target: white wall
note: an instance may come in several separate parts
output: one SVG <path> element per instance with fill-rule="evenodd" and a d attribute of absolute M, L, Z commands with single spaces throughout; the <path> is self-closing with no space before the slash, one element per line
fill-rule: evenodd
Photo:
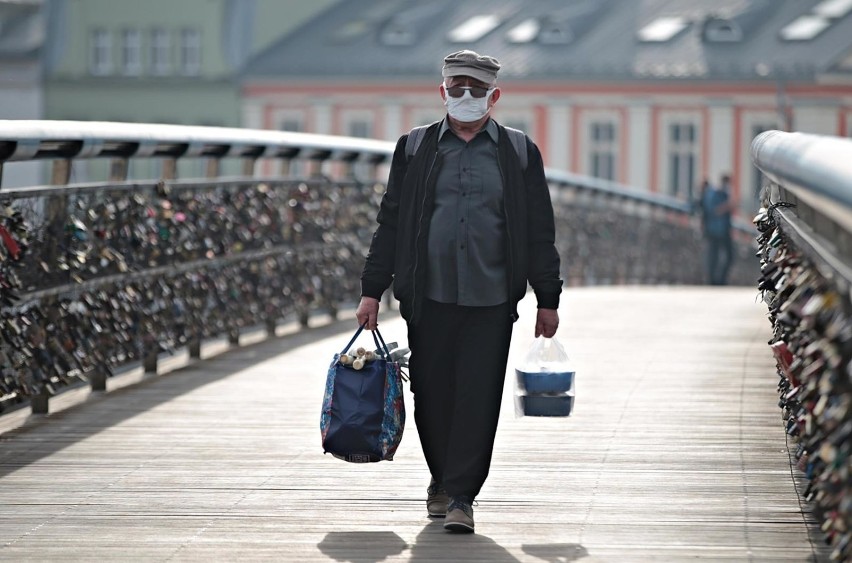
<path fill-rule="evenodd" d="M 706 175 L 712 184 L 718 183 L 722 174 L 732 174 L 734 170 L 734 142 L 733 144 L 735 126 L 734 121 L 734 111 L 730 104 L 725 102 L 717 102 L 725 105 L 712 105 L 709 109 L 709 117 L 707 125 L 709 129 L 710 143 Z"/>
<path fill-rule="evenodd" d="M 566 103 L 551 103 L 548 108 L 549 123 L 548 132 L 548 154 L 544 156 L 545 166 L 560 170 L 569 170 L 570 162 L 571 129 L 572 127 L 570 106 Z"/>
<path fill-rule="evenodd" d="M 625 183 L 645 191 L 649 190 L 651 158 L 651 111 L 647 102 L 629 106 L 627 119 L 628 135 L 628 176 Z"/>
<path fill-rule="evenodd" d="M 793 130 L 800 132 L 827 135 L 837 135 L 838 131 L 838 110 L 836 106 L 819 104 L 805 105 L 800 102 L 793 108 Z"/>

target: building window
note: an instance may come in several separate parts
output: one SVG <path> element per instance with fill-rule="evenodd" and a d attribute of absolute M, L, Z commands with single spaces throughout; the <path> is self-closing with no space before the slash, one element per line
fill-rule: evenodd
<path fill-rule="evenodd" d="M 167 30 L 160 28 L 156 28 L 151 31 L 151 50 L 150 55 L 151 73 L 155 75 L 168 75 L 171 71 L 171 36 Z"/>
<path fill-rule="evenodd" d="M 93 75 L 107 75 L 112 71 L 111 42 L 111 36 L 109 31 L 104 29 L 94 29 L 90 35 L 90 70 Z"/>
<path fill-rule="evenodd" d="M 122 58 L 122 72 L 126 75 L 138 75 L 141 71 L 141 35 L 138 29 L 126 29 L 122 31 L 122 44 L 121 48 Z"/>
<path fill-rule="evenodd" d="M 608 121 L 591 122 L 589 131 L 590 139 L 590 153 L 589 169 L 592 176 L 612 181 L 616 181 L 617 151 L 617 132 L 615 123 Z"/>
<path fill-rule="evenodd" d="M 281 131 L 294 132 L 302 132 L 303 128 L 301 120 L 295 117 L 284 117 L 280 122 L 279 128 Z"/>
<path fill-rule="evenodd" d="M 181 73 L 185 75 L 199 75 L 201 68 L 201 35 L 200 30 L 193 28 L 186 28 L 181 30 L 180 59 L 180 63 Z"/>
<path fill-rule="evenodd" d="M 367 138 L 372 138 L 372 124 L 370 121 L 363 119 L 353 119 L 347 123 L 347 135 L 352 137 Z"/>
<path fill-rule="evenodd" d="M 695 124 L 682 122 L 669 124 L 669 151 L 668 155 L 669 167 L 669 194 L 688 201 L 692 201 L 694 197 L 694 188 L 696 173 L 697 151 L 697 128 Z"/>

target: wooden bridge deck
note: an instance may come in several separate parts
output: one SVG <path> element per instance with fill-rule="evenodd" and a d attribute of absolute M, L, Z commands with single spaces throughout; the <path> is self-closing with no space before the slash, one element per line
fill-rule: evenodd
<path fill-rule="evenodd" d="M 317 426 L 326 364 L 354 328 L 352 319 L 243 348 L 116 391 L 0 435 L 0 560 L 19 561 L 548 561 L 819 561 L 826 555 L 796 492 L 775 392 L 777 379 L 767 343 L 770 326 L 752 288 L 587 288 L 564 293 L 559 336 L 578 366 L 576 412 L 570 419 L 514 418 L 511 385 L 507 385 L 492 471 L 476 507 L 477 535 L 454 536 L 426 517 L 424 498 L 428 477 L 411 415 L 396 461 L 365 465 L 347 464 L 322 454 Z M 533 302 L 524 300 L 510 361 L 520 358 L 532 339 Z M 391 315 L 380 322 L 389 339 L 405 339 L 403 322 Z"/>

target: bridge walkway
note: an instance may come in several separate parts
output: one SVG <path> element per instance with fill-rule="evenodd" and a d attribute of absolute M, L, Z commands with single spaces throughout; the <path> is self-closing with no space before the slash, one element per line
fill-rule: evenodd
<path fill-rule="evenodd" d="M 321 453 L 318 423 L 325 369 L 333 352 L 344 345 L 355 325 L 352 318 L 239 348 L 159 376 L 144 378 L 46 417 L 32 418 L 0 435 L 0 560 L 19 561 L 506 561 L 822 561 L 826 553 L 798 491 L 777 403 L 775 367 L 767 343 L 771 331 L 765 308 L 752 288 L 652 287 L 569 288 L 563 295 L 559 336 L 578 367 L 575 415 L 566 419 L 514 418 L 512 386 L 507 384 L 491 474 L 475 506 L 477 533 L 472 536 L 451 535 L 426 516 L 424 498 L 428 477 L 411 415 L 395 461 L 364 465 L 347 464 Z M 510 357 L 510 369 L 532 342 L 534 302 L 524 299 Z M 379 322 L 387 338 L 405 340 L 403 322 L 391 312 Z"/>

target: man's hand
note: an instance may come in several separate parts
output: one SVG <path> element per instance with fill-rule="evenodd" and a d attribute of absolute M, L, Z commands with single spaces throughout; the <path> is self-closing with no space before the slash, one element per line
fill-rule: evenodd
<path fill-rule="evenodd" d="M 364 296 L 361 299 L 356 311 L 356 318 L 360 326 L 366 324 L 365 328 L 368 330 L 375 330 L 377 327 L 377 320 L 380 303 L 378 299 Z"/>
<path fill-rule="evenodd" d="M 543 336 L 547 338 L 550 338 L 554 336 L 559 325 L 559 318 L 557 310 L 553 309 L 548 309 L 538 308 L 535 330 L 535 337 Z"/>

